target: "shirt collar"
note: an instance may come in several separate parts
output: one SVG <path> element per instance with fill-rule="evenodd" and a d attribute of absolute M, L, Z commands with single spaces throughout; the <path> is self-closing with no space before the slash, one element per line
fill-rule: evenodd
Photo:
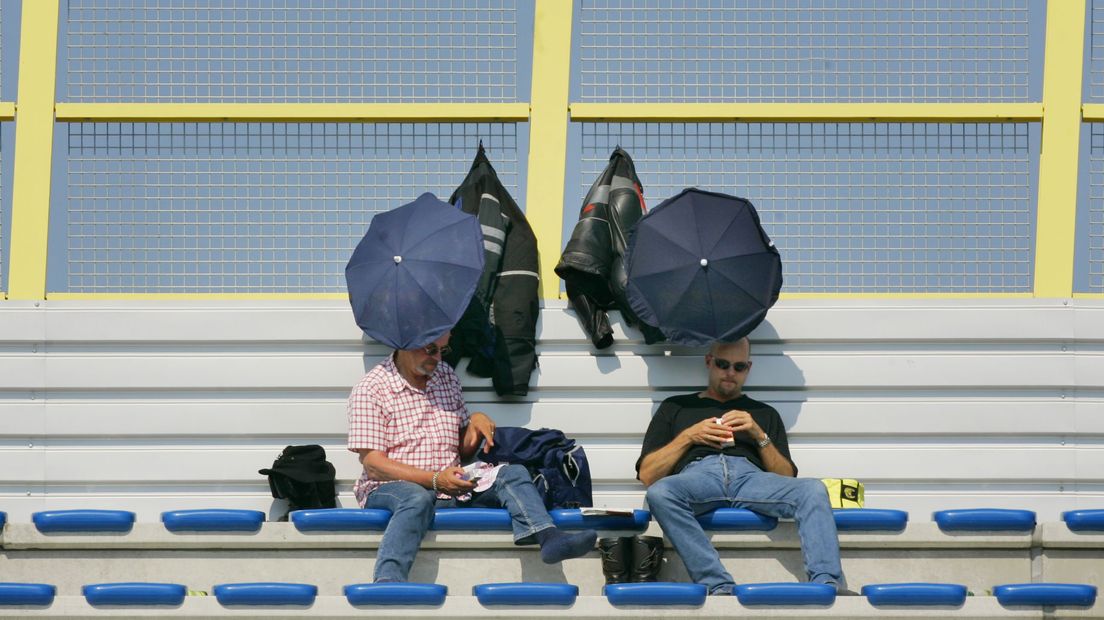
<path fill-rule="evenodd" d="M 400 373 L 394 360 L 394 352 L 386 358 L 383 364 L 383 369 L 387 372 L 388 378 L 388 385 L 393 393 L 399 393 L 406 389 L 422 394 L 424 390 L 420 390 L 409 384 L 405 378 Z M 430 386 L 436 383 L 440 374 L 440 364 L 445 362 L 441 361 L 432 375 L 428 379 L 426 392 Z"/>

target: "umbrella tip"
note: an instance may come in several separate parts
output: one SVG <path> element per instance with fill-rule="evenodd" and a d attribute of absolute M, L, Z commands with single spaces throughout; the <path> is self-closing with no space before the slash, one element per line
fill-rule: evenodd
<path fill-rule="evenodd" d="M 402 262 L 402 256 L 398 255 L 394 255 L 393 258 L 395 264 L 398 264 Z"/>
<path fill-rule="evenodd" d="M 704 258 L 703 258 L 699 260 L 700 264 L 703 268 L 704 268 L 708 266 L 708 259 Z"/>

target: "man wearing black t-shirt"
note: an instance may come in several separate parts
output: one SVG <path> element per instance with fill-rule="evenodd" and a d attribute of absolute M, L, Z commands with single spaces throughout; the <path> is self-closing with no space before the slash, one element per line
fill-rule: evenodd
<path fill-rule="evenodd" d="M 647 504 L 683 561 L 693 581 L 706 585 L 711 594 L 730 594 L 735 584 L 731 575 L 724 568 L 718 555 L 695 516 L 722 507 L 744 508 L 773 517 L 795 519 L 809 581 L 830 584 L 847 593 L 840 562 L 838 536 L 826 489 L 818 479 L 796 479 L 797 469 L 790 456 L 785 428 L 776 410 L 741 393 L 751 367 L 749 342 L 746 338 L 734 343 L 716 343 L 705 357 L 709 384 L 703 392 L 667 398 L 660 406 L 649 425 L 636 466 L 638 479 L 647 486 Z"/>

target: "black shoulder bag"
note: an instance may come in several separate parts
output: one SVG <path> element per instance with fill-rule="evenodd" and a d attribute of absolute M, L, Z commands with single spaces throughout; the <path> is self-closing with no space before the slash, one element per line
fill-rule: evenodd
<path fill-rule="evenodd" d="M 273 498 L 288 500 L 289 505 L 288 513 L 295 510 L 314 508 L 336 508 L 335 468 L 326 458 L 325 449 L 318 445 L 305 445 L 301 446 L 287 446 L 273 463 L 272 467 L 259 470 L 260 474 L 267 476 Z M 278 520 L 285 522 L 288 518 L 286 514 Z"/>

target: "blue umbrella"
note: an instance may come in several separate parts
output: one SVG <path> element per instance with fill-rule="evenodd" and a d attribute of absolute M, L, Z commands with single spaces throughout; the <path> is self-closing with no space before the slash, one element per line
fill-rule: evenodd
<path fill-rule="evenodd" d="M 345 271 L 350 301 L 356 322 L 370 338 L 397 349 L 421 348 L 438 339 L 455 325 L 470 302 L 482 272 L 484 263 L 483 237 L 477 218 L 443 202 L 426 192 L 413 202 L 374 216 L 367 232 L 352 254 Z"/>
<path fill-rule="evenodd" d="M 665 201 L 640 220 L 633 229 L 628 246 L 627 270 L 628 274 L 627 293 L 631 308 L 646 323 L 658 327 L 671 342 L 697 346 L 717 341 L 735 341 L 750 333 L 763 319 L 778 297 L 782 282 L 781 256 L 761 226 L 757 212 L 748 200 L 727 195 L 690 188 Z"/>

